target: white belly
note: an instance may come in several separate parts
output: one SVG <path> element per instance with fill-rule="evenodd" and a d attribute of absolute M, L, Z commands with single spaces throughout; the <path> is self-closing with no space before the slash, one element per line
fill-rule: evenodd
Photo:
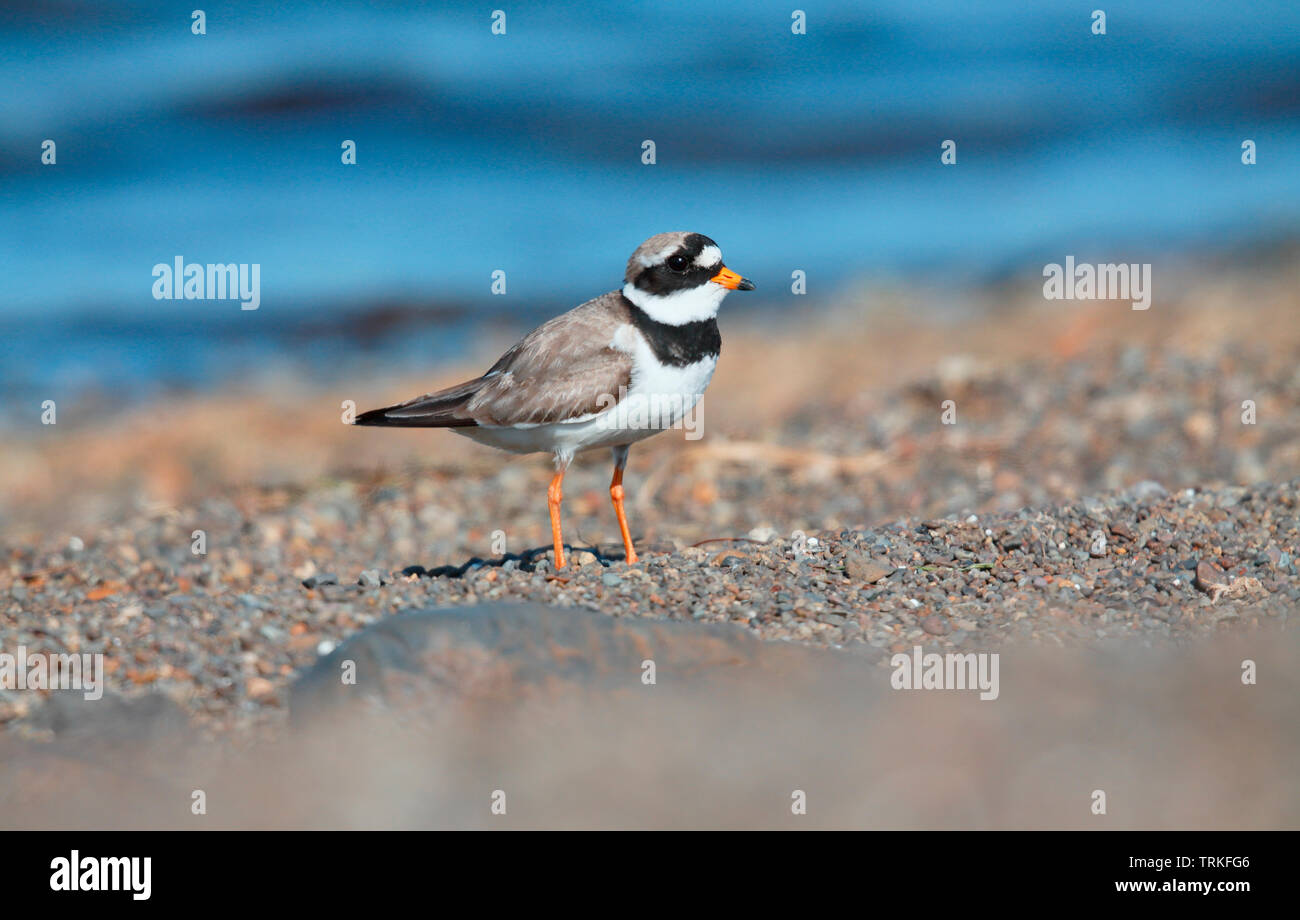
<path fill-rule="evenodd" d="M 654 361 L 647 346 L 641 345 L 635 357 L 631 381 L 626 394 L 607 410 L 569 421 L 528 426 L 483 426 L 450 429 L 486 445 L 518 453 L 545 451 L 554 453 L 565 459 L 587 449 L 627 445 L 680 425 L 692 432 L 698 432 L 699 415 L 693 412 L 712 377 L 718 359 L 711 357 L 685 367 L 663 366 Z"/>

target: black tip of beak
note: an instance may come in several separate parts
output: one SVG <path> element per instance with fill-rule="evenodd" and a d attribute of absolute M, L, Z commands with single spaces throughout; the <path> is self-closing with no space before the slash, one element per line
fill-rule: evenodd
<path fill-rule="evenodd" d="M 743 278 L 737 286 L 737 290 L 746 291 L 750 291 L 755 290 L 755 284 L 751 281 Z"/>

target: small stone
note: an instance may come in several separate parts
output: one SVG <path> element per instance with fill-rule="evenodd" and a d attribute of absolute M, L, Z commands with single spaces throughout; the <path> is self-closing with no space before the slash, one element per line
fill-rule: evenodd
<path fill-rule="evenodd" d="M 1210 592 L 1213 586 L 1226 584 L 1228 578 L 1221 567 L 1207 559 L 1199 562 L 1196 568 L 1196 574 L 1195 583 L 1196 587 L 1205 592 Z"/>
<path fill-rule="evenodd" d="M 611 572 L 605 572 L 601 577 L 603 584 L 609 587 L 616 587 L 622 584 L 622 578 L 618 574 Z"/>
<path fill-rule="evenodd" d="M 76 536 L 72 536 L 68 541 L 67 546 L 68 551 L 72 553 L 79 553 L 85 550 L 85 545 L 82 539 Z"/>
<path fill-rule="evenodd" d="M 273 696 L 275 692 L 275 688 L 271 681 L 261 677 L 251 677 L 247 683 L 247 694 L 250 699 L 259 700 L 266 700 Z"/>
<path fill-rule="evenodd" d="M 931 615 L 922 619 L 920 624 L 922 628 L 926 633 L 937 636 L 947 635 L 951 630 L 951 625 L 946 618 L 938 615 Z"/>
<path fill-rule="evenodd" d="M 777 537 L 777 531 L 773 528 L 769 526 L 760 526 L 752 529 L 748 534 L 748 538 L 760 543 L 766 543 L 771 541 Z"/>
<path fill-rule="evenodd" d="M 368 569 L 361 572 L 358 578 L 358 584 L 363 587 L 371 588 L 378 587 L 382 584 L 379 572 L 374 569 Z"/>
<path fill-rule="evenodd" d="M 895 570 L 893 566 L 875 561 L 865 553 L 855 551 L 848 554 L 845 565 L 846 572 L 850 578 L 868 584 L 873 584 L 892 574 Z"/>
<path fill-rule="evenodd" d="M 1283 554 L 1277 547 L 1271 547 L 1255 557 L 1254 564 L 1257 566 L 1277 566 Z"/>
<path fill-rule="evenodd" d="M 308 577 L 301 582 L 305 588 L 312 589 L 327 585 L 338 585 L 338 580 L 337 575 L 333 573 L 322 573 Z"/>

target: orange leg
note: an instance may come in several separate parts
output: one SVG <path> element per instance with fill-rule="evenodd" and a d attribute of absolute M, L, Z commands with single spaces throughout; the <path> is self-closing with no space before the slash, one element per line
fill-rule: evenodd
<path fill-rule="evenodd" d="M 560 512 L 562 497 L 562 481 L 566 470 L 560 469 L 555 474 L 548 488 L 548 502 L 554 546 L 555 565 L 558 570 L 565 566 Z"/>
<path fill-rule="evenodd" d="M 627 456 L 627 448 L 615 448 L 615 466 L 610 487 L 610 494 L 619 525 L 625 549 L 626 561 L 630 564 L 636 563 L 638 558 L 634 548 L 627 521 L 624 506 L 624 498 L 625 494 L 622 482 L 624 467 Z"/>

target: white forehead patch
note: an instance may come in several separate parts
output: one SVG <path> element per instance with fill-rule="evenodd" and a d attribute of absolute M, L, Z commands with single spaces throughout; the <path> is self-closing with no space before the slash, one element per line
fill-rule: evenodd
<path fill-rule="evenodd" d="M 705 246 L 695 260 L 695 265 L 701 268 L 710 268 L 721 263 L 722 257 L 720 250 L 716 245 Z"/>

